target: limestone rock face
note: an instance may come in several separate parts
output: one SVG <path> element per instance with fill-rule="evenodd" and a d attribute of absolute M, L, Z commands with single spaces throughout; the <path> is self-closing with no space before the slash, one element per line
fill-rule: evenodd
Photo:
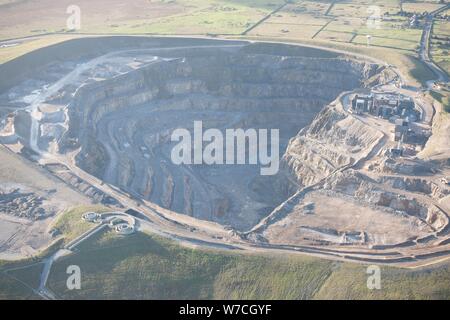
<path fill-rule="evenodd" d="M 358 160 L 366 156 L 365 152 L 377 144 L 382 137 L 382 134 L 369 126 L 332 106 L 329 106 L 316 116 L 311 124 L 290 141 L 283 159 L 285 167 L 296 176 L 299 184 L 306 186 L 316 183 L 334 171 L 345 166 L 352 165 Z"/>
<path fill-rule="evenodd" d="M 164 207 L 196 217 L 226 223 L 241 229 L 250 228 L 303 185 L 314 183 L 337 168 L 351 164 L 364 155 L 360 150 L 376 142 L 379 137 L 364 125 L 348 118 L 343 112 L 326 106 L 342 92 L 362 87 L 369 78 L 374 81 L 380 71 L 377 65 L 344 58 L 319 58 L 254 54 L 244 52 L 230 53 L 221 52 L 213 55 L 204 55 L 162 60 L 102 81 L 87 83 L 76 90 L 68 108 L 68 129 L 58 141 L 58 151 L 63 152 L 81 149 L 76 159 L 79 166 L 91 174 Z M 261 178 L 256 166 L 234 167 L 195 166 L 187 167 L 174 166 L 170 161 L 171 133 L 176 128 L 192 129 L 193 121 L 203 120 L 204 130 L 211 128 L 225 129 L 230 128 L 280 129 L 280 156 L 283 168 L 279 174 L 270 178 Z M 314 119 L 313 123 L 299 134 Z"/>

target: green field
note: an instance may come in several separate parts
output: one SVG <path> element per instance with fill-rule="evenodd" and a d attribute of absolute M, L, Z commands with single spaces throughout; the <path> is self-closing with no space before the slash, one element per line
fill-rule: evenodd
<path fill-rule="evenodd" d="M 81 33 L 133 33 L 146 34 L 150 33 L 167 34 L 205 34 L 209 33 L 228 34 L 239 34 L 279 6 L 284 3 L 284 0 L 178 0 L 129 1 L 129 5 L 124 9 L 122 1 L 112 0 L 100 0 L 93 2 L 86 0 L 80 0 L 75 4 L 80 8 L 81 16 Z M 31 1 L 9 1 L 5 2 L 0 13 L 0 39 L 6 39 L 46 33 L 63 32 L 69 31 L 66 22 L 69 16 L 66 12 L 69 2 L 56 2 L 49 0 L 42 0 L 40 5 Z M 107 11 L 109 14 L 100 14 Z"/>
<path fill-rule="evenodd" d="M 430 12 L 438 9 L 444 5 L 445 4 L 440 4 L 439 1 L 404 1 L 403 6 L 403 10 L 407 12 L 418 13 Z"/>
<path fill-rule="evenodd" d="M 375 36 L 371 36 L 369 44 L 368 45 L 368 40 L 366 35 L 358 35 L 354 38 L 353 43 L 363 45 L 375 46 L 388 48 L 406 50 L 410 50 L 412 51 L 418 48 L 417 42 L 414 41 L 398 39 L 382 37 Z"/>
<path fill-rule="evenodd" d="M 448 285 L 450 282 L 450 265 L 446 265 L 435 269 L 422 271 L 406 271 L 401 269 L 389 268 L 383 268 L 381 271 L 381 290 L 368 290 L 365 282 L 367 277 L 364 273 L 366 269 L 364 266 L 348 264 L 343 264 L 340 268 L 333 273 L 315 296 L 318 299 L 406 299 L 410 300 L 415 299 L 450 299 L 450 289 Z"/>
<path fill-rule="evenodd" d="M 67 210 L 67 211 L 61 214 L 52 227 L 58 229 L 61 233 L 64 239 L 64 242 L 67 243 L 90 229 L 94 228 L 94 225 L 81 219 L 82 214 L 89 211 L 100 212 L 98 213 L 109 211 L 111 210 L 101 206 L 89 206 L 87 207 L 79 207 Z"/>
<path fill-rule="evenodd" d="M 438 20 L 434 22 L 431 43 L 431 55 L 433 60 L 443 69 L 450 75 L 450 21 Z"/>
<path fill-rule="evenodd" d="M 415 52 L 418 46 L 422 32 L 420 28 L 409 28 L 406 17 L 396 15 L 400 10 L 399 1 L 387 1 L 351 1 L 331 3 L 327 1 L 312 2 L 308 1 L 300 1 L 286 6 L 279 12 L 271 17 L 252 31 L 251 35 L 263 36 L 293 37 L 301 39 L 318 39 L 341 42 L 349 42 L 359 45 L 367 45 L 366 36 L 371 35 L 374 40 L 370 45 L 385 48 Z M 369 8 L 374 5 L 378 6 L 378 14 L 384 16 L 375 28 L 367 22 L 372 13 Z"/>
<path fill-rule="evenodd" d="M 442 89 L 439 92 L 434 90 L 430 91 L 430 93 L 433 98 L 441 103 L 445 112 L 450 113 L 450 91 Z"/>
<path fill-rule="evenodd" d="M 49 280 L 49 287 L 64 299 L 83 298 L 95 298 L 166 299 L 176 298 L 183 299 L 243 298 L 250 299 L 254 298 L 271 299 L 283 297 L 289 299 L 311 298 L 331 272 L 333 263 L 310 258 L 271 257 L 218 253 L 184 248 L 161 238 L 139 234 L 121 239 L 109 232 L 84 244 L 79 253 L 62 260 L 56 264 Z M 82 279 L 82 289 L 77 291 L 66 290 L 66 267 L 74 264 L 79 265 L 84 275 Z"/>
<path fill-rule="evenodd" d="M 386 267 L 381 267 L 381 290 L 367 288 L 367 267 L 362 265 L 338 262 L 299 255 L 272 254 L 259 255 L 186 248 L 179 245 L 172 241 L 155 236 L 139 233 L 126 237 L 122 237 L 111 231 L 107 231 L 84 242 L 76 253 L 61 259 L 53 265 L 47 286 L 60 298 L 65 299 L 450 299 L 450 290 L 448 286 L 450 279 L 450 264 L 446 263 L 439 266 L 417 271 Z M 39 299 L 32 291 L 38 287 L 42 264 L 37 261 L 0 264 L 0 299 Z M 67 290 L 66 285 L 67 275 L 66 270 L 69 265 L 78 265 L 81 270 L 81 290 Z"/>
<path fill-rule="evenodd" d="M 0 272 L 0 300 L 12 299 L 17 300 L 24 300 L 39 299 L 39 296 L 35 295 L 31 289 L 26 285 L 20 282 L 16 279 L 8 275 L 3 272 Z"/>
<path fill-rule="evenodd" d="M 280 1 L 263 1 L 257 5 L 254 1 L 247 1 L 230 3 L 230 1 L 211 1 L 208 6 L 205 1 L 195 1 L 189 5 L 197 5 L 197 10 L 190 10 L 186 13 L 179 14 L 151 20 L 144 19 L 134 20 L 119 23 L 93 27 L 83 32 L 89 32 L 92 28 L 93 32 L 106 33 L 110 32 L 117 33 L 163 34 L 184 34 L 188 35 L 205 34 L 219 34 L 236 35 L 240 34 L 270 12 L 275 6 L 280 4 Z"/>
<path fill-rule="evenodd" d="M 365 266 L 336 262 L 303 256 L 273 255 L 248 255 L 217 252 L 184 248 L 170 241 L 153 236 L 138 234 L 125 238 L 119 238 L 110 232 L 84 243 L 78 254 L 63 259 L 55 265 L 49 280 L 49 287 L 64 299 L 83 298 L 100 298 L 105 299 L 116 298 L 169 299 L 173 298 L 186 299 L 267 299 L 356 298 L 360 299 L 381 298 L 416 298 L 421 299 L 450 298 L 448 283 L 450 279 L 450 268 L 448 264 L 437 268 L 424 271 L 409 271 L 391 268 L 382 268 L 382 290 L 368 290 L 366 284 L 367 278 Z M 68 291 L 65 286 L 67 265 L 79 265 L 82 271 L 82 290 Z"/>

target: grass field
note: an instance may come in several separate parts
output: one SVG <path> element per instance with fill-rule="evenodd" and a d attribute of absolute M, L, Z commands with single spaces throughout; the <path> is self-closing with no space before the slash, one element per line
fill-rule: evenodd
<path fill-rule="evenodd" d="M 433 98 L 441 103 L 443 107 L 445 112 L 450 113 L 450 91 L 446 90 L 440 90 L 439 92 L 437 91 L 431 90 L 430 93 Z"/>
<path fill-rule="evenodd" d="M 94 1 L 80 0 L 75 3 L 80 9 L 81 33 L 127 33 L 190 34 L 223 33 L 228 34 L 238 34 L 242 32 L 249 26 L 255 23 L 285 1 L 282 0 L 245 0 L 241 1 L 229 0 L 174 0 L 170 1 L 162 0 L 136 0 L 128 1 L 126 6 L 121 0 L 100 0 Z M 4 39 L 34 35 L 42 33 L 67 31 L 67 20 L 71 14 L 66 12 L 67 8 L 74 3 L 70 0 L 55 1 L 51 0 L 44 0 L 40 1 L 12 1 L 8 4 L 4 4 L 0 11 L 0 39 Z"/>
<path fill-rule="evenodd" d="M 450 299 L 450 289 L 448 285 L 450 282 L 450 265 L 446 264 L 438 268 L 424 271 L 406 271 L 401 269 L 389 268 L 381 268 L 381 290 L 368 290 L 366 284 L 367 278 L 366 271 L 366 267 L 358 265 L 348 264 L 342 264 L 327 280 L 320 290 L 314 297 L 320 299 L 392 299 Z"/>
<path fill-rule="evenodd" d="M 391 268 L 382 268 L 382 290 L 369 290 L 366 285 L 367 279 L 366 266 L 335 262 L 302 256 L 258 256 L 216 252 L 183 248 L 172 242 L 153 236 L 138 234 L 125 238 L 119 238 L 110 232 L 84 243 L 79 253 L 61 260 L 55 265 L 49 280 L 49 287 L 63 298 L 70 299 L 100 298 L 105 299 L 117 298 L 146 299 L 160 298 L 165 299 L 177 298 L 182 299 L 263 299 L 360 298 L 364 299 L 377 298 L 419 299 L 450 298 L 448 283 L 450 279 L 450 269 L 448 264 L 440 267 L 423 271 L 409 271 Z M 70 291 L 65 288 L 67 265 L 79 264 L 82 274 L 82 289 Z"/>
<path fill-rule="evenodd" d="M 433 27 L 433 35 L 431 43 L 431 55 L 434 61 L 443 69 L 450 75 L 450 21 L 439 20 L 434 22 Z"/>
<path fill-rule="evenodd" d="M 91 211 L 102 213 L 101 212 L 111 211 L 111 210 L 101 206 L 84 206 L 82 207 L 72 208 L 61 214 L 52 227 L 59 229 L 62 234 L 65 243 L 69 242 L 78 236 L 82 234 L 92 228 L 93 228 L 93 224 L 85 221 L 81 219 L 82 214 Z"/>
<path fill-rule="evenodd" d="M 182 299 L 241 298 L 260 298 L 267 299 L 283 297 L 292 299 L 311 298 L 332 271 L 332 263 L 310 258 L 269 258 L 262 256 L 248 256 L 233 254 L 222 254 L 213 252 L 183 248 L 166 240 L 141 234 L 135 234 L 129 237 L 121 239 L 109 232 L 101 236 L 83 244 L 79 253 L 62 260 L 55 265 L 49 280 L 50 288 L 65 299 L 80 298 L 98 298 L 163 299 L 178 298 Z M 69 264 L 79 265 L 82 272 L 82 289 L 77 291 L 68 291 L 65 286 L 66 278 L 65 270 Z"/>
<path fill-rule="evenodd" d="M 408 50 L 414 50 L 418 48 L 417 42 L 408 40 L 395 39 L 375 36 L 371 36 L 370 39 L 369 46 L 376 46 L 395 49 Z M 363 45 L 367 45 L 368 41 L 366 35 L 358 35 L 354 38 L 353 43 Z"/>
<path fill-rule="evenodd" d="M 406 12 L 418 13 L 431 12 L 440 8 L 444 5 L 440 4 L 439 1 L 432 2 L 418 1 L 414 1 L 408 2 L 410 1 L 407 1 L 403 2 L 403 10 Z"/>
<path fill-rule="evenodd" d="M 191 10 L 178 14 L 149 20 L 149 19 L 130 20 L 125 22 L 100 26 L 95 26 L 95 32 L 106 33 L 110 32 L 121 33 L 138 33 L 161 34 L 186 34 L 191 35 L 212 33 L 213 34 L 240 34 L 270 12 L 275 6 L 280 4 L 280 1 L 262 1 L 258 4 L 253 1 L 234 2 L 226 1 L 208 1 L 197 1 L 189 2 L 185 1 L 183 4 L 187 9 L 192 6 L 196 6 L 196 10 Z"/>
<path fill-rule="evenodd" d="M 109 230 L 82 243 L 76 253 L 59 260 L 53 265 L 47 286 L 60 298 L 65 299 L 449 299 L 450 263 L 415 271 L 381 266 L 381 290 L 371 290 L 367 288 L 367 266 L 338 262 L 298 255 L 258 255 L 196 249 L 182 247 L 172 241 L 156 236 L 138 233 L 125 237 L 120 236 Z M 22 263 L 0 263 L 0 299 L 39 299 L 32 291 L 38 287 L 43 264 L 38 261 L 27 261 Z M 69 265 L 79 265 L 81 272 L 81 290 L 67 290 L 66 285 L 67 275 L 66 270 Z"/>
<path fill-rule="evenodd" d="M 399 1 L 384 0 L 386 1 L 351 1 L 331 3 L 323 1 L 314 2 L 308 1 L 300 1 L 294 4 L 290 4 L 258 26 L 250 34 L 254 36 L 305 39 L 316 39 L 339 42 L 346 42 L 361 46 L 367 45 L 366 35 L 372 36 L 373 40 L 370 44 L 377 47 L 381 47 L 415 53 L 420 41 L 422 30 L 418 28 L 408 28 L 408 18 L 396 15 L 400 10 Z M 374 13 L 371 6 L 377 6 L 378 14 L 382 16 L 388 13 L 389 15 L 382 18 L 376 26 L 369 23 L 368 18 Z"/>
<path fill-rule="evenodd" d="M 24 300 L 39 299 L 39 296 L 35 295 L 31 289 L 26 285 L 22 283 L 10 276 L 0 271 L 0 300 L 7 300 L 5 299 L 12 300 L 10 299 L 19 300 Z"/>
<path fill-rule="evenodd" d="M 39 262 L 29 265 L 22 267 L 22 266 L 8 270 L 6 273 L 9 276 L 15 279 L 25 285 L 29 288 L 38 288 L 39 286 L 40 279 L 38 275 L 42 272 L 44 264 Z"/>

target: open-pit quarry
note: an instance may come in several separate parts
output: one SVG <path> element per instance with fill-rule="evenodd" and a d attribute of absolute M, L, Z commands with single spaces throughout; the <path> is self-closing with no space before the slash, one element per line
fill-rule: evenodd
<path fill-rule="evenodd" d="M 48 60 L 39 50 L 2 66 L 2 73 L 23 64 L 24 71 L 2 80 L 0 100 L 0 142 L 8 149 L 1 152 L 15 153 L 67 187 L 81 198 L 119 210 L 134 209 L 142 221 L 141 228 L 184 242 L 202 246 L 259 251 L 280 250 L 310 254 L 329 258 L 402 265 L 414 267 L 446 259 L 450 254 L 450 188 L 444 179 L 450 175 L 448 140 L 430 138 L 401 157 L 393 156 L 390 151 L 398 145 L 394 140 L 394 125 L 387 120 L 372 115 L 357 115 L 349 112 L 347 95 L 356 90 L 394 88 L 400 77 L 393 67 L 344 53 L 290 45 L 192 39 L 112 38 L 74 40 L 44 49 Z M 236 128 L 279 129 L 280 169 L 276 175 L 260 176 L 260 165 L 174 164 L 171 160 L 171 133 L 178 128 L 193 130 L 194 121 L 202 121 L 204 130 Z M 37 234 L 42 234 L 61 208 L 47 209 L 59 191 L 37 194 L 24 185 L 0 182 L 0 199 L 1 219 L 27 219 L 42 224 Z M 417 125 L 433 133 L 435 118 L 417 120 Z M 438 154 L 429 153 L 432 147 L 441 150 Z M 16 212 L 27 207 L 25 215 Z M 71 42 L 78 42 L 76 53 Z M 6 250 L 0 241 L 0 252 Z"/>

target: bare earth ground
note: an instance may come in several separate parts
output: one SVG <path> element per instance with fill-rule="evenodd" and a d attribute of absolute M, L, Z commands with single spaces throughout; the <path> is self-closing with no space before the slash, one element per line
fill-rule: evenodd
<path fill-rule="evenodd" d="M 410 217 L 406 218 L 398 216 L 379 210 L 367 207 L 363 207 L 359 204 L 349 199 L 345 199 L 334 196 L 329 196 L 320 192 L 308 194 L 305 198 L 305 202 L 314 202 L 316 206 L 313 214 L 304 214 L 299 210 L 294 209 L 292 213 L 285 218 L 272 225 L 266 230 L 264 234 L 270 242 L 281 244 L 296 244 L 306 237 L 315 238 L 319 238 L 326 241 L 339 241 L 340 236 L 325 232 L 319 232 L 311 228 L 326 229 L 334 229 L 338 231 L 344 231 L 349 230 L 357 232 L 364 230 L 370 235 L 372 241 L 380 244 L 389 243 L 399 243 L 405 241 L 409 238 L 418 235 L 423 236 L 430 232 L 429 227 L 425 225 L 418 226 L 416 221 Z M 393 226 L 395 226 L 395 232 L 393 232 Z"/>
<path fill-rule="evenodd" d="M 426 148 L 422 151 L 421 156 L 428 157 L 434 159 L 446 159 L 450 158 L 450 146 L 449 142 L 450 132 L 450 114 L 442 111 L 442 106 L 436 102 L 434 106 L 438 107 L 433 126 L 434 133 L 428 142 Z"/>
<path fill-rule="evenodd" d="M 21 191 L 33 192 L 46 199 L 42 206 L 55 214 L 42 220 L 33 221 L 26 219 L 0 213 L 0 259 L 17 259 L 33 255 L 50 243 L 51 237 L 48 233 L 48 229 L 57 214 L 70 207 L 84 204 L 88 204 L 92 201 L 71 189 L 64 183 L 52 177 L 47 173 L 33 164 L 12 153 L 1 145 L 0 150 L 0 187 L 5 188 L 20 188 Z"/>

